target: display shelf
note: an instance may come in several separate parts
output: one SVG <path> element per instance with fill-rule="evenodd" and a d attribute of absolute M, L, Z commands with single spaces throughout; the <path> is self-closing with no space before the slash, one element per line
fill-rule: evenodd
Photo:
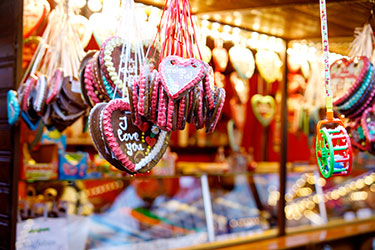
<path fill-rule="evenodd" d="M 242 175 L 252 176 L 258 174 L 263 174 L 278 173 L 278 162 L 258 162 L 257 167 L 254 171 L 238 172 L 227 172 L 223 173 L 217 172 L 203 173 L 205 172 L 199 172 L 187 174 L 163 175 L 139 174 L 133 176 L 129 175 L 118 177 L 108 177 L 104 176 L 99 178 L 71 179 L 65 179 L 43 180 L 32 180 L 20 179 L 20 181 L 25 182 L 48 182 L 71 181 L 87 180 L 89 181 L 98 180 L 96 181 L 105 180 L 124 180 L 147 179 L 151 178 L 154 179 L 179 178 L 188 176 L 189 177 L 201 177 L 202 175 L 222 177 L 232 177 Z M 294 173 L 304 173 L 311 172 L 317 169 L 315 165 L 297 165 L 290 163 L 288 165 L 289 172 Z M 188 167 L 192 165 L 209 165 L 215 163 L 195 162 L 179 162 L 176 164 L 180 167 Z"/>
<path fill-rule="evenodd" d="M 219 242 L 201 244 L 197 246 L 186 248 L 180 248 L 177 250 L 184 250 L 191 249 L 189 250 L 202 249 L 215 249 L 219 248 L 223 250 L 257 249 L 291 249 L 302 248 L 305 246 L 317 245 L 352 237 L 363 235 L 375 235 L 375 218 L 365 220 L 359 220 L 350 222 L 344 221 L 329 223 L 321 227 L 308 228 L 305 231 L 301 230 L 290 233 L 286 236 L 280 237 L 275 237 L 277 234 L 272 234 L 272 230 L 268 233 L 264 232 L 263 235 L 236 239 Z M 369 248 L 360 248 L 364 250 Z M 356 244 L 352 242 L 351 244 Z"/>
<path fill-rule="evenodd" d="M 92 141 L 90 137 L 76 137 L 74 138 L 68 137 L 66 141 L 67 145 L 86 146 L 94 146 Z"/>
<path fill-rule="evenodd" d="M 201 146 L 203 147 L 197 146 L 189 146 L 183 147 L 176 145 L 170 145 L 171 148 L 173 152 L 175 152 L 179 154 L 195 154 L 198 152 L 201 154 L 215 154 L 220 146 L 224 146 L 225 145 L 211 146 Z M 94 145 L 90 137 L 67 137 L 66 142 L 68 147 L 69 146 L 94 146 Z"/>

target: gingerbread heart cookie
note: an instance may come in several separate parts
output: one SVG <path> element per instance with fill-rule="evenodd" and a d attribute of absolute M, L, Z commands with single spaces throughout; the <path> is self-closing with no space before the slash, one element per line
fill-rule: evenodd
<path fill-rule="evenodd" d="M 40 75 L 38 78 L 36 85 L 36 94 L 33 105 L 35 111 L 41 115 L 44 115 L 41 113 L 43 113 L 46 102 L 47 96 L 47 79 L 45 75 Z"/>
<path fill-rule="evenodd" d="M 363 129 L 364 134 L 369 142 L 371 143 L 375 142 L 375 108 L 374 106 L 365 110 L 362 115 L 361 120 L 361 126 Z"/>
<path fill-rule="evenodd" d="M 353 95 L 360 86 L 368 71 L 370 63 L 368 57 L 356 57 L 349 60 L 345 58 L 340 59 L 336 61 L 331 65 L 330 69 L 332 90 L 334 94 L 334 105 L 336 106 L 342 104 L 349 98 Z"/>
<path fill-rule="evenodd" d="M 93 142 L 99 154 L 111 164 L 117 168 L 123 171 L 125 171 L 126 170 L 113 154 L 108 148 L 104 136 L 102 129 L 102 121 L 103 111 L 107 104 L 108 103 L 98 103 L 91 109 L 89 117 L 89 132 Z"/>
<path fill-rule="evenodd" d="M 231 48 L 230 48 L 229 52 L 230 60 L 234 68 L 240 77 L 247 80 L 251 78 L 251 77 L 254 73 L 255 68 L 255 64 L 253 54 L 248 48 L 236 45 Z"/>
<path fill-rule="evenodd" d="M 262 78 L 268 83 L 272 83 L 279 79 L 279 82 L 282 78 L 282 74 L 281 70 L 282 64 L 281 60 L 279 56 L 276 52 L 270 50 L 264 49 L 263 50 L 259 50 L 256 54 L 255 58 L 255 62 Z"/>
<path fill-rule="evenodd" d="M 180 98 L 186 92 L 193 88 L 198 82 L 202 80 L 205 72 L 205 67 L 202 61 L 193 58 L 191 59 L 184 59 L 180 57 L 176 56 L 169 56 L 164 58 L 161 62 L 159 66 L 159 74 L 161 82 L 168 96 L 173 100 Z"/>
<path fill-rule="evenodd" d="M 275 101 L 273 97 L 269 95 L 264 96 L 259 94 L 255 94 L 251 99 L 251 104 L 254 114 L 260 123 L 264 126 L 268 126 L 271 122 L 274 116 L 275 112 Z"/>
<path fill-rule="evenodd" d="M 144 173 L 150 170 L 162 157 L 168 145 L 170 133 L 165 131 L 160 130 L 157 126 L 150 122 L 146 121 L 141 121 L 139 125 L 134 125 L 131 121 L 130 104 L 121 99 L 115 99 L 108 103 L 108 105 L 104 108 L 102 121 L 103 125 L 103 133 L 110 149 L 118 160 L 121 162 L 126 171 L 132 174 L 137 172 Z"/>
<path fill-rule="evenodd" d="M 369 144 L 364 133 L 363 127 L 361 126 L 361 122 L 360 120 L 356 120 L 356 121 L 349 123 L 347 127 L 344 129 L 346 129 L 351 140 L 351 145 L 356 148 L 362 151 L 366 151 L 368 150 L 370 145 Z"/>
<path fill-rule="evenodd" d="M 20 105 L 17 96 L 17 92 L 13 90 L 9 90 L 7 96 L 7 107 L 8 119 L 8 123 L 11 125 L 15 124 L 18 120 L 21 112 Z"/>
<path fill-rule="evenodd" d="M 48 85 L 48 89 L 46 103 L 49 104 L 53 102 L 57 99 L 58 95 L 60 92 L 63 82 L 64 74 L 63 76 L 63 71 L 60 69 L 56 69 L 51 79 L 49 80 Z"/>

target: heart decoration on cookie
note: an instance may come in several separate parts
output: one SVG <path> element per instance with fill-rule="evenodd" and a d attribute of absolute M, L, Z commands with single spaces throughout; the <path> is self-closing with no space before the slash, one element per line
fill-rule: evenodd
<path fill-rule="evenodd" d="M 244 79 L 250 79 L 254 73 L 255 68 L 255 64 L 253 54 L 248 48 L 242 47 L 238 45 L 235 46 L 234 46 L 229 50 L 229 54 L 231 62 L 234 68 L 237 72 L 239 76 L 240 77 Z"/>
<path fill-rule="evenodd" d="M 150 170 L 160 160 L 168 146 L 170 136 L 170 132 L 163 131 L 158 128 L 152 122 L 144 122 L 139 126 L 134 125 L 131 121 L 130 105 L 122 99 L 115 99 L 108 103 L 103 111 L 102 122 L 104 136 L 109 148 L 117 159 L 121 162 L 126 171 L 132 174 L 137 173 L 144 173 Z"/>
<path fill-rule="evenodd" d="M 275 101 L 273 97 L 269 95 L 264 96 L 259 94 L 255 94 L 251 99 L 251 104 L 254 114 L 260 123 L 264 126 L 268 126 L 271 122 L 272 121 L 275 114 Z"/>
<path fill-rule="evenodd" d="M 163 59 L 159 65 L 159 75 L 163 86 L 168 96 L 173 100 L 175 100 L 180 97 L 186 92 L 193 88 L 199 81 L 201 81 L 205 72 L 205 67 L 203 63 L 199 60 L 193 58 L 189 59 L 185 59 L 175 56 L 170 56 Z"/>

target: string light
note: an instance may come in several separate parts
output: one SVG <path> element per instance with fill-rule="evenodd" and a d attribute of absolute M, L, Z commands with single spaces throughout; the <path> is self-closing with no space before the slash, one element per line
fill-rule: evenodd
<path fill-rule="evenodd" d="M 289 193 L 285 196 L 288 203 L 285 207 L 286 218 L 289 220 L 297 220 L 301 219 L 301 214 L 306 217 L 311 214 L 313 210 L 319 202 L 327 202 L 331 200 L 337 200 L 348 195 L 348 199 L 354 201 L 360 201 L 368 199 L 368 192 L 364 191 L 356 191 L 364 188 L 368 185 L 371 192 L 375 192 L 375 173 L 368 173 L 364 175 L 348 182 L 342 184 L 330 190 L 327 190 L 323 195 L 313 194 L 312 193 L 308 196 L 298 200 L 290 204 L 292 197 Z M 302 183 L 300 178 L 292 188 L 292 190 L 297 188 L 297 192 L 302 194 L 308 189 L 304 188 L 298 187 L 298 181 L 300 185 Z M 310 175 L 306 175 L 306 179 L 307 183 L 311 184 L 315 184 L 314 176 Z M 325 186 L 326 182 L 321 181 L 321 177 L 316 184 Z"/>

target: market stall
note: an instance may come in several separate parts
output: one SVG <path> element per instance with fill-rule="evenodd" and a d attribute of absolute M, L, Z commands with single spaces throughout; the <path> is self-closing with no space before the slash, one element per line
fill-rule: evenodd
<path fill-rule="evenodd" d="M 12 18 L 4 21 L 4 38 L 0 52 L 3 81 L 0 85 L 2 98 L 0 131 L 4 144 L 0 149 L 0 158 L 4 166 L 0 172 L 0 197 L 6 206 L 0 210 L 0 247 L 30 249 L 36 244 L 47 249 L 154 249 L 242 247 L 238 244 L 261 244 L 265 248 L 289 248 L 315 246 L 337 248 L 350 241 L 357 242 L 366 250 L 374 236 L 375 194 L 374 149 L 374 89 L 373 48 L 374 36 L 372 30 L 374 4 L 368 1 L 326 1 L 327 15 L 317 1 L 176 1 L 89 0 L 85 1 L 30 1 L 5 1 L 0 6 L 1 12 L 10 11 Z M 338 235 L 337 231 L 341 226 L 354 233 Z M 329 33 L 329 38 L 321 40 L 321 29 Z M 320 120 L 326 121 L 321 128 L 315 129 Z M 274 246 L 281 241 L 294 243 Z M 325 237 L 316 240 L 318 232 Z"/>

